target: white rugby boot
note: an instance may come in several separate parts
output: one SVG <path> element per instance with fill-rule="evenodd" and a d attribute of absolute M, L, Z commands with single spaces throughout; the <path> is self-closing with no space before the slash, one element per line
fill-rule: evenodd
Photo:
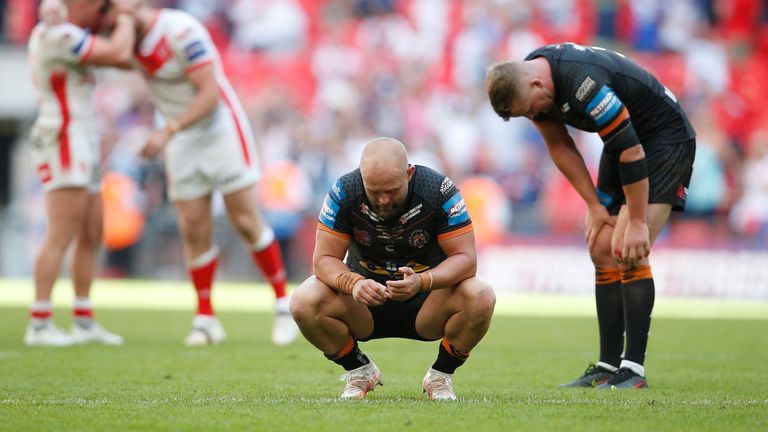
<path fill-rule="evenodd" d="M 226 334 L 220 322 L 217 317 L 210 315 L 196 315 L 193 320 L 192 328 L 190 332 L 184 340 L 184 345 L 191 347 L 197 346 L 216 345 L 226 341 Z"/>
<path fill-rule="evenodd" d="M 122 345 L 124 341 L 123 337 L 107 330 L 97 322 L 92 320 L 87 323 L 82 323 L 75 320 L 71 326 L 71 335 L 75 344 L 84 344 L 93 343 L 117 346 Z"/>
<path fill-rule="evenodd" d="M 289 309 L 288 297 L 284 297 L 276 301 L 275 308 L 275 314 L 271 336 L 272 343 L 277 346 L 287 346 L 295 341 L 299 333 L 299 329 L 291 315 Z"/>
<path fill-rule="evenodd" d="M 51 319 L 30 321 L 25 333 L 24 340 L 25 345 L 30 346 L 45 346 L 60 347 L 73 345 L 74 341 L 71 335 L 59 329 Z"/>
<path fill-rule="evenodd" d="M 428 396 L 430 400 L 446 401 L 447 400 L 456 400 L 457 398 L 452 387 L 452 374 L 447 374 L 430 368 L 423 380 L 423 390 Z"/>
<path fill-rule="evenodd" d="M 376 385 L 381 385 L 381 373 L 377 366 L 372 361 L 364 366 L 345 372 L 340 378 L 341 381 L 345 381 L 346 385 L 340 397 L 341 400 L 357 399 L 363 399 L 369 391 L 373 391 Z"/>

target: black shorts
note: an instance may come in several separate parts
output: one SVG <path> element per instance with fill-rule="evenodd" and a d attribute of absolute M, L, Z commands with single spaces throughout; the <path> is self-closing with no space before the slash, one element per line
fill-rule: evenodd
<path fill-rule="evenodd" d="M 672 211 L 684 211 L 688 188 L 691 178 L 696 146 L 694 139 L 678 143 L 656 143 L 643 145 L 649 176 L 649 203 L 661 203 L 672 204 Z M 608 210 L 611 215 L 617 215 L 622 205 L 626 202 L 619 174 L 619 153 L 610 153 L 604 150 L 601 157 L 597 183 L 597 193 L 601 202 Z"/>
<path fill-rule="evenodd" d="M 389 300 L 382 305 L 368 308 L 373 317 L 374 329 L 369 337 L 357 339 L 360 341 L 365 341 L 376 339 L 395 337 L 425 341 L 438 340 L 424 338 L 417 333 L 415 324 L 417 315 L 430 292 L 421 292 L 404 302 Z"/>

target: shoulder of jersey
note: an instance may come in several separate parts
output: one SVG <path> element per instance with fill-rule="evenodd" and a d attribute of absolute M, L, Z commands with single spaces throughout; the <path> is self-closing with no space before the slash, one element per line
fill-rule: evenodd
<path fill-rule="evenodd" d="M 343 175 L 336 180 L 336 182 L 332 185 L 330 193 L 335 201 L 340 202 L 353 199 L 363 193 L 363 189 L 362 180 L 359 173 L 359 168 L 353 171 Z"/>
<path fill-rule="evenodd" d="M 414 185 L 414 193 L 418 195 L 432 206 L 439 207 L 446 199 L 450 197 L 451 193 L 455 188 L 453 181 L 449 178 L 431 168 L 424 166 L 417 166 L 415 176 L 417 176 Z"/>

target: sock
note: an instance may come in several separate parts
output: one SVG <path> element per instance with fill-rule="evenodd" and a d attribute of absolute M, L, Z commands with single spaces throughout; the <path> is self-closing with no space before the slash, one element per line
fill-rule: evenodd
<path fill-rule="evenodd" d="M 469 353 L 465 353 L 458 350 L 444 337 L 441 342 L 437 358 L 435 362 L 432 366 L 432 369 L 448 374 L 453 374 L 457 368 L 465 362 L 469 355 Z"/>
<path fill-rule="evenodd" d="M 45 301 L 36 301 L 31 304 L 30 309 L 30 316 L 31 322 L 35 328 L 39 328 L 45 325 L 52 317 L 52 305 L 50 300 Z"/>
<path fill-rule="evenodd" d="M 357 341 L 350 335 L 347 344 L 338 352 L 333 354 L 325 354 L 325 357 L 337 364 L 340 365 L 347 371 L 356 369 L 370 363 L 370 361 L 366 355 L 360 350 Z"/>
<path fill-rule="evenodd" d="M 261 234 L 257 243 L 252 246 L 252 255 L 253 259 L 273 288 L 276 298 L 279 299 L 286 296 L 285 285 L 286 287 L 286 274 L 279 244 L 271 228 L 265 227 Z"/>
<path fill-rule="evenodd" d="M 632 269 L 622 271 L 622 288 L 627 346 L 624 358 L 628 361 L 643 366 L 646 351 L 655 294 L 655 286 L 649 264 Z"/>
<path fill-rule="evenodd" d="M 624 316 L 621 283 L 621 270 L 614 268 L 602 268 L 596 267 L 595 295 L 600 341 L 600 363 L 611 365 L 615 369 L 620 364 L 624 343 Z"/>
<path fill-rule="evenodd" d="M 639 375 L 643 377 L 645 377 L 644 366 L 631 361 L 626 360 L 622 360 L 620 367 L 622 368 L 626 368 L 630 369 Z"/>
<path fill-rule="evenodd" d="M 192 260 L 189 267 L 190 276 L 196 291 L 198 302 L 197 314 L 210 316 L 214 315 L 211 300 L 211 295 L 212 285 L 218 261 L 218 253 L 219 251 L 217 247 L 212 247 L 210 250 Z"/>
<path fill-rule="evenodd" d="M 93 312 L 90 299 L 86 297 L 76 297 L 73 304 L 73 316 L 74 322 L 83 328 L 88 328 L 92 326 L 93 322 Z"/>

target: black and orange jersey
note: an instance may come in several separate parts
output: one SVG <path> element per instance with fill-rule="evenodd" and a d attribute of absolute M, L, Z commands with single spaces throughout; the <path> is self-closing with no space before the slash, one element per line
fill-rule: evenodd
<path fill-rule="evenodd" d="M 418 273 L 436 266 L 445 259 L 446 255 L 437 240 L 449 239 L 472 231 L 472 223 L 459 190 L 450 179 L 427 167 L 417 165 L 408 187 L 407 197 L 401 214 L 389 220 L 384 220 L 373 211 L 365 193 L 360 170 L 355 170 L 340 177 L 331 188 L 326 197 L 319 215 L 318 229 L 327 231 L 342 238 L 351 240 L 345 262 L 352 270 L 366 277 L 382 282 L 395 278 L 399 267 L 408 266 Z"/>
<path fill-rule="evenodd" d="M 550 65 L 555 92 L 555 106 L 551 112 L 541 113 L 532 120 L 539 121 L 554 118 L 579 129 L 591 132 L 598 132 L 609 151 L 622 151 L 637 144 L 666 143 L 678 143 L 692 139 L 696 136 L 689 121 L 673 94 L 651 74 L 619 53 L 597 47 L 588 47 L 570 43 L 561 43 L 540 48 L 527 55 L 526 60 L 544 57 Z"/>

